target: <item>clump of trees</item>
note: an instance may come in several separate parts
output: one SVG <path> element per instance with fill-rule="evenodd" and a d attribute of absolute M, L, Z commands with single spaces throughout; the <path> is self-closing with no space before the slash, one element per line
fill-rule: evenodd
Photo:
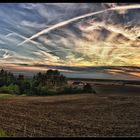
<path fill-rule="evenodd" d="M 10 84 L 15 82 L 15 78 L 13 74 L 9 72 L 5 71 L 2 69 L 0 72 L 0 87 L 6 85 L 6 86 L 10 85 Z"/>
<path fill-rule="evenodd" d="M 40 72 L 33 76 L 32 83 L 32 88 L 31 86 L 32 91 L 31 89 L 32 93 L 30 94 L 44 95 L 51 93 L 51 94 L 54 93 L 58 93 L 56 92 L 61 91 L 67 86 L 67 82 L 66 77 L 65 77 L 61 74 L 60 73 L 58 70 L 49 70 L 45 73 L 40 73 Z"/>
<path fill-rule="evenodd" d="M 24 75 L 21 75 L 15 76 L 10 72 L 8 72 L 2 69 L 0 72 L 0 93 L 8 93 L 20 95 L 22 94 L 31 95 L 46 95 L 60 93 L 65 93 L 63 94 L 70 93 L 76 93 L 87 92 L 89 93 L 93 91 L 91 86 L 89 85 L 85 85 L 83 90 L 75 89 L 71 87 L 67 84 L 67 80 L 65 76 L 61 74 L 60 73 L 58 70 L 49 70 L 44 73 L 39 72 L 31 78 L 24 77 Z"/>
<path fill-rule="evenodd" d="M 19 92 L 19 88 L 16 84 L 16 78 L 12 73 L 5 71 L 2 69 L 0 72 L 0 92 L 3 93 L 14 93 L 18 94 Z"/>
<path fill-rule="evenodd" d="M 31 78 L 25 78 L 24 75 L 22 75 L 14 76 L 12 73 L 5 71 L 2 69 L 0 72 L 0 92 L 3 93 L 8 93 L 19 94 L 38 95 L 45 95 L 51 93 L 55 93 L 58 91 L 63 91 L 66 86 L 67 86 L 67 82 L 66 77 L 61 74 L 60 73 L 58 70 L 49 70 L 44 73 L 39 72 Z"/>

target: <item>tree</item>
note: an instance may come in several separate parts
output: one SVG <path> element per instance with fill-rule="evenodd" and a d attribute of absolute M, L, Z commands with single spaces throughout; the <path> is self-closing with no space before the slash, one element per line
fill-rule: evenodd
<path fill-rule="evenodd" d="M 16 84 L 19 86 L 20 94 L 28 94 L 29 93 L 31 89 L 31 85 L 30 81 L 26 78 L 25 79 L 24 75 L 19 75 L 16 81 Z"/>
<path fill-rule="evenodd" d="M 56 92 L 61 91 L 65 88 L 67 84 L 67 80 L 65 76 L 61 74 L 60 73 L 58 70 L 49 70 L 44 73 L 39 72 L 30 79 L 27 78 L 23 75 L 21 74 L 17 76 L 19 77 L 14 76 L 11 72 L 8 72 L 2 69 L 0 71 L 0 88 L 3 90 L 14 93 L 19 94 L 27 94 L 34 95 L 32 94 L 40 95 L 44 95 L 48 94 L 48 92 L 52 93 Z"/>
<path fill-rule="evenodd" d="M 41 92 L 44 94 L 48 93 L 48 91 L 52 91 L 52 90 L 54 91 L 59 88 L 61 88 L 67 84 L 66 77 L 61 74 L 60 73 L 58 70 L 49 70 L 44 73 L 40 73 L 40 72 L 33 76 L 32 83 L 32 90 L 36 92 L 37 94 L 41 94 L 39 92 L 43 91 Z M 44 91 L 46 90 L 47 92 Z"/>
<path fill-rule="evenodd" d="M 9 72 L 5 71 L 2 69 L 1 68 L 0 75 L 0 87 L 6 85 L 7 86 L 11 84 L 14 84 L 15 80 L 15 78 L 13 74 Z"/>
<path fill-rule="evenodd" d="M 84 87 L 84 89 L 83 87 L 84 92 L 91 93 L 96 93 L 92 88 L 92 87 L 88 82 Z"/>

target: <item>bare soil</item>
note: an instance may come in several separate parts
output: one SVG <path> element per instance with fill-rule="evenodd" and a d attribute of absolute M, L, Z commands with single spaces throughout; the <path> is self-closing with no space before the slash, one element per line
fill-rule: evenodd
<path fill-rule="evenodd" d="M 9 136 L 17 136 L 21 137 L 26 136 L 54 136 L 58 137 L 65 136 L 122 136 L 140 136 L 140 96 L 133 96 L 109 95 L 80 94 L 76 95 L 64 95 L 60 96 L 40 97 L 15 97 L 7 99 L 0 99 L 0 128 L 6 131 Z"/>

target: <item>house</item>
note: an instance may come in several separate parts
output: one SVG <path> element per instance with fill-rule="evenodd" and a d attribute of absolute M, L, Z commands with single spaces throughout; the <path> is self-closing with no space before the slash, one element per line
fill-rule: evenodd
<path fill-rule="evenodd" d="M 73 88 L 82 89 L 84 88 L 82 87 L 84 87 L 86 83 L 82 82 L 73 82 L 72 85 Z"/>

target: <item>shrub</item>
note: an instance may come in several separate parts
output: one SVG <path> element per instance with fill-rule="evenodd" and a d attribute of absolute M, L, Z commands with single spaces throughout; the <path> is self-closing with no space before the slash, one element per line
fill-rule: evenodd
<path fill-rule="evenodd" d="M 0 129 L 0 137 L 4 137 L 8 136 L 4 130 L 2 129 Z"/>
<path fill-rule="evenodd" d="M 0 92 L 5 93 L 15 94 L 19 94 L 19 87 L 16 85 L 11 84 L 8 86 L 4 86 L 0 87 Z"/>
<path fill-rule="evenodd" d="M 40 88 L 40 95 L 47 95 L 48 94 L 48 90 L 47 86 L 43 86 L 41 87 Z"/>
<path fill-rule="evenodd" d="M 84 92 L 91 93 L 96 93 L 95 90 L 93 90 L 91 85 L 88 83 L 84 86 L 83 90 Z"/>
<path fill-rule="evenodd" d="M 69 87 L 65 87 L 63 91 L 61 93 L 69 94 L 82 93 L 83 93 L 83 90 L 81 89 Z"/>
<path fill-rule="evenodd" d="M 19 92 L 19 86 L 17 85 L 10 84 L 8 87 L 9 91 L 10 91 L 14 94 L 19 94 L 20 90 Z"/>

